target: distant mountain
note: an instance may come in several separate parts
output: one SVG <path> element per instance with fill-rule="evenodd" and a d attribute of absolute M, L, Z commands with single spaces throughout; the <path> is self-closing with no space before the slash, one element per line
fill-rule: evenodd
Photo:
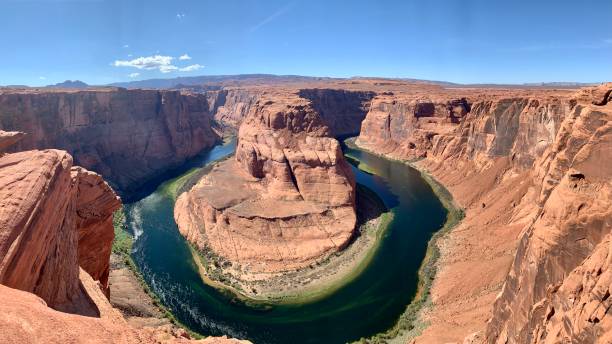
<path fill-rule="evenodd" d="M 308 82 L 324 80 L 339 80 L 348 78 L 315 77 L 294 75 L 252 74 L 241 74 L 239 75 L 210 75 L 187 77 L 181 77 L 165 79 L 151 79 L 136 81 L 112 83 L 107 86 L 111 86 L 129 88 L 150 88 L 159 89 L 182 88 L 188 88 L 196 90 L 211 90 L 226 86 L 233 86 L 263 84 L 276 84 L 302 82 Z M 399 80 L 407 82 L 432 84 L 450 88 L 578 88 L 588 86 L 598 85 L 598 83 L 558 82 L 525 83 L 521 84 L 497 84 L 491 83 L 469 84 L 464 84 L 442 81 L 407 78 L 382 78 L 380 79 Z M 357 76 L 347 79 L 372 79 L 372 77 Z"/>
<path fill-rule="evenodd" d="M 544 87 L 560 87 L 562 88 L 569 87 L 571 88 L 578 87 L 595 86 L 600 84 L 598 83 L 591 83 L 569 82 L 542 82 L 540 83 L 524 83 L 523 85 L 527 86 Z"/>
<path fill-rule="evenodd" d="M 130 88 L 176 88 L 210 84 L 222 84 L 227 86 L 234 84 L 270 84 L 292 82 L 325 80 L 329 80 L 334 78 L 322 77 L 312 77 L 293 75 L 250 74 L 242 74 L 240 75 L 214 75 L 187 77 L 181 77 L 166 79 L 150 79 L 137 81 L 113 83 L 107 86 L 112 86 Z"/>
<path fill-rule="evenodd" d="M 82 89 L 87 88 L 90 86 L 89 85 L 79 80 L 66 80 L 66 81 L 53 85 L 49 85 L 45 87 L 54 88 L 63 88 L 78 89 Z"/>

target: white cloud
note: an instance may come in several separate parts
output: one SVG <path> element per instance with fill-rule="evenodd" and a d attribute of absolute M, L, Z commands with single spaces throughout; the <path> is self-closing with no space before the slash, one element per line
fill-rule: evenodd
<path fill-rule="evenodd" d="M 155 55 L 154 56 L 140 57 L 130 60 L 116 60 L 113 65 L 116 67 L 131 67 L 139 69 L 149 70 L 153 70 L 157 69 L 164 73 L 171 71 L 173 66 L 175 70 L 177 68 L 172 65 L 172 60 L 175 58 L 171 56 Z"/>
<path fill-rule="evenodd" d="M 40 76 L 39 79 L 42 80 L 46 80 L 46 77 L 42 76 Z"/>
<path fill-rule="evenodd" d="M 159 67 L 160 72 L 164 73 L 168 73 L 179 70 L 179 68 L 173 65 L 164 65 Z"/>
<path fill-rule="evenodd" d="M 134 56 L 131 54 L 126 55 L 129 57 L 130 57 Z"/>
<path fill-rule="evenodd" d="M 112 65 L 116 67 L 126 67 L 135 68 L 139 70 L 157 70 L 162 73 L 169 73 L 178 71 L 183 72 L 190 72 L 198 70 L 205 67 L 203 65 L 197 64 L 181 67 L 174 65 L 173 62 L 176 58 L 172 56 L 156 55 L 151 56 L 146 56 L 128 60 L 116 60 Z M 181 61 L 189 60 L 192 58 L 186 54 L 184 54 L 177 59 Z M 138 73 L 133 73 L 128 76 L 131 77 L 135 77 L 141 75 Z"/>
<path fill-rule="evenodd" d="M 189 72 L 198 70 L 204 68 L 204 66 L 199 64 L 194 64 L 185 67 L 179 68 L 179 71 L 184 72 Z"/>
<path fill-rule="evenodd" d="M 123 45 L 123 48 L 129 48 L 129 46 L 130 45 L 127 44 Z"/>
<path fill-rule="evenodd" d="M 181 19 L 185 18 L 186 15 L 183 13 L 177 13 L 176 16 L 179 20 L 183 20 Z"/>

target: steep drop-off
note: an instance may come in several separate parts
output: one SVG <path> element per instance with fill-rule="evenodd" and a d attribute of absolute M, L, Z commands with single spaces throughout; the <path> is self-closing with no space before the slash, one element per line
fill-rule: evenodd
<path fill-rule="evenodd" d="M 63 150 L 33 150 L 7 154 L 0 150 L 0 334 L 2 343 L 56 343 L 77 342 L 100 343 L 173 343 L 190 342 L 189 335 L 184 331 L 172 326 L 136 329 L 130 326 L 119 312 L 110 305 L 108 280 L 110 251 L 114 235 L 112 213 L 121 205 L 118 197 L 99 175 L 72 165 L 72 157 Z M 0 131 L 0 147 L 6 148 L 24 135 Z M 223 338 L 208 338 L 201 343 L 241 343 Z"/>
<path fill-rule="evenodd" d="M 610 177 L 612 173 L 610 135 L 609 84 L 594 90 L 584 90 L 574 95 L 558 91 L 503 91 L 490 92 L 463 90 L 468 106 L 461 106 L 461 116 L 454 115 L 456 106 L 443 106 L 456 103 L 456 91 L 443 95 L 449 100 L 435 101 L 441 106 L 431 106 L 424 117 L 410 94 L 408 103 L 399 95 L 376 97 L 364 123 L 358 143 L 369 149 L 394 158 L 406 159 L 425 158 L 416 165 L 433 175 L 447 187 L 466 210 L 466 217 L 460 225 L 437 244 L 442 252 L 432 293 L 433 307 L 420 315 L 431 324 L 416 341 L 425 343 L 467 340 L 504 343 L 557 342 L 604 342 L 610 332 L 607 317 L 606 278 L 605 270 L 588 273 L 596 267 L 607 267 L 607 261 L 595 260 L 594 256 L 601 258 L 611 229 Z"/>
<path fill-rule="evenodd" d="M 535 214 L 533 222 L 523 231 L 512 267 L 493 309 L 493 317 L 487 326 L 487 338 L 488 342 L 507 343 L 609 342 L 612 337 L 612 320 L 608 315 L 612 302 L 608 297 L 612 292 L 607 269 L 610 259 L 609 238 L 612 228 L 612 104 L 607 104 L 612 84 L 608 84 L 592 91 L 584 90 L 570 100 L 570 111 L 562 123 L 554 142 L 534 164 Z"/>
<path fill-rule="evenodd" d="M 160 176 L 166 171 L 179 166 L 216 142 L 218 137 L 211 128 L 212 118 L 205 95 L 188 95 L 175 91 L 131 90 L 109 88 L 82 91 L 54 90 L 0 90 L 0 129 L 21 131 L 27 134 L 14 149 L 19 150 L 54 148 L 66 150 L 73 156 L 77 164 L 99 173 L 112 183 L 120 194 L 126 195 L 138 189 L 147 182 Z"/>

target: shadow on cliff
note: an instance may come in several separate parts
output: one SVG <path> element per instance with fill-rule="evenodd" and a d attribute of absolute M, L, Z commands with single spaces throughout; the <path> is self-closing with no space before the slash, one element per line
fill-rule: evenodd
<path fill-rule="evenodd" d="M 125 191 L 117 191 L 120 195 L 123 202 L 127 204 L 137 202 L 148 196 L 152 193 L 156 191 L 159 186 L 166 181 L 181 176 L 191 169 L 202 167 L 210 160 L 213 149 L 222 145 L 221 141 L 209 149 L 207 149 L 177 168 L 171 169 L 151 179 L 143 184 L 142 186 L 135 190 Z M 235 139 L 232 144 L 235 146 Z"/>

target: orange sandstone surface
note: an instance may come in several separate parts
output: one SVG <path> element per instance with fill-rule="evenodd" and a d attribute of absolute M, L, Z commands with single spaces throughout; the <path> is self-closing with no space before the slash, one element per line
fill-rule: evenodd
<path fill-rule="evenodd" d="M 119 203 L 111 188 L 95 173 L 73 166 L 71 155 L 55 149 L 15 152 L 22 149 L 64 148 L 72 152 L 78 162 L 121 185 L 139 178 L 151 178 L 193 156 L 216 140 L 210 120 L 239 129 L 236 156 L 220 163 L 178 198 L 174 214 L 182 234 L 197 247 L 208 250 L 255 273 L 277 273 L 306 266 L 346 247 L 355 226 L 354 179 L 334 137 L 359 132 L 357 145 L 390 158 L 408 160 L 443 184 L 467 214 L 461 223 L 437 242 L 441 253 L 431 291 L 431 304 L 418 315 L 426 325 L 414 343 L 607 343 L 612 341 L 611 301 L 612 161 L 612 84 L 578 90 L 477 88 L 446 88 L 431 84 L 379 79 L 332 79 L 315 82 L 296 81 L 277 84 L 234 84 L 203 92 L 139 90 L 37 91 L 0 91 L 0 129 L 25 131 L 32 136 L 0 132 L 0 151 L 25 139 L 0 159 L 0 329 L 9 342 L 47 342 L 76 341 L 85 334 L 95 342 L 135 342 L 186 341 L 176 329 L 132 328 L 108 302 L 108 260 L 112 239 L 111 213 Z M 107 104 L 124 104 L 129 110 L 118 119 Z M 40 116 L 46 102 L 53 104 L 50 117 Z M 106 133 L 111 136 L 87 140 L 83 138 Z M 15 116 L 20 104 L 26 114 Z"/>
<path fill-rule="evenodd" d="M 175 218 L 182 234 L 201 249 L 209 249 L 233 263 L 238 263 L 251 272 L 278 272 L 303 268 L 344 248 L 352 236 L 356 225 L 354 176 L 343 156 L 339 144 L 330 134 L 330 129 L 309 101 L 291 92 L 265 96 L 259 99 L 241 122 L 235 158 L 220 163 L 190 190 L 179 197 L 175 207 Z"/>
<path fill-rule="evenodd" d="M 446 96 L 385 95 L 374 98 L 357 143 L 366 148 L 390 157 L 410 160 L 421 158 L 415 165 L 431 174 L 451 191 L 455 199 L 466 211 L 466 218 L 437 244 L 441 250 L 437 274 L 431 292 L 432 305 L 419 315 L 428 325 L 415 343 L 440 343 L 463 342 L 509 343 L 610 342 L 610 323 L 609 238 L 612 227 L 611 177 L 612 173 L 612 103 L 610 99 L 611 83 L 598 87 L 577 92 L 537 90 L 489 90 L 479 95 L 477 90 L 462 91 L 459 99 L 453 90 Z"/>
<path fill-rule="evenodd" d="M 169 343 L 190 342 L 188 334 L 172 326 L 136 329 L 129 325 L 118 310 L 112 308 L 108 300 L 109 259 L 114 233 L 111 214 L 120 206 L 120 201 L 108 184 L 97 174 L 73 165 L 72 157 L 64 151 L 50 149 L 25 151 L 7 154 L 0 150 L 0 338 L 3 343 Z M 0 132 L 0 147 L 6 148 L 24 134 Z M 221 338 L 207 338 L 203 343 L 238 343 L 240 342 Z"/>

